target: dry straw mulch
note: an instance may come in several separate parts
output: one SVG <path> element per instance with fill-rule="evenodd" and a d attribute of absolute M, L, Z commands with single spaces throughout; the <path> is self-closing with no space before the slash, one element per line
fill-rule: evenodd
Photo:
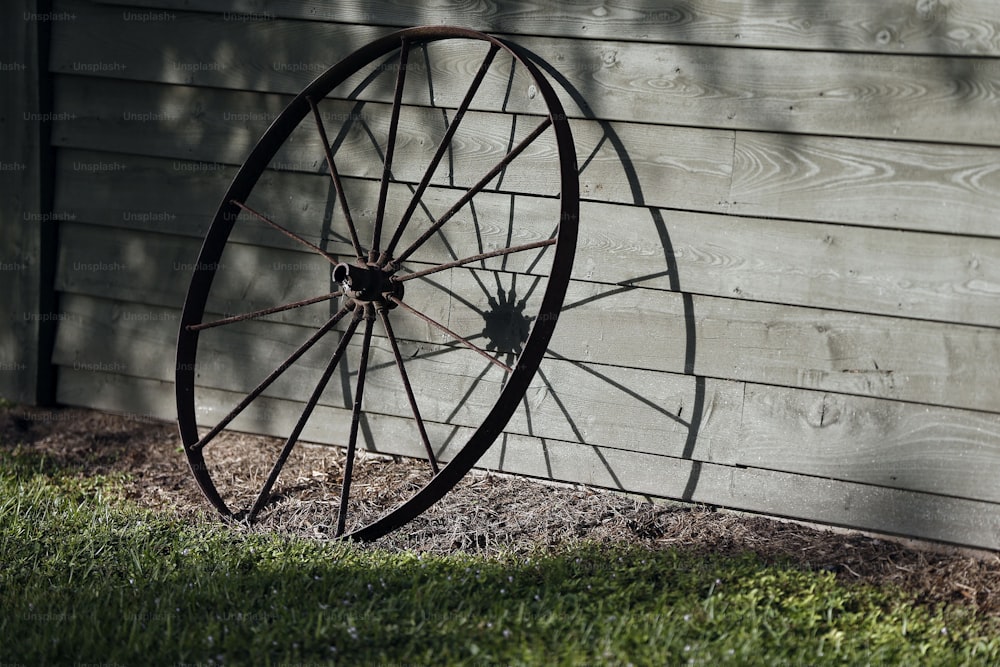
<path fill-rule="evenodd" d="M 844 580 L 902 587 L 915 593 L 921 602 L 965 604 L 989 616 L 1000 617 L 1000 556 L 810 527 L 774 519 L 690 505 L 649 503 L 616 493 L 576 486 L 557 485 L 475 471 L 423 516 L 377 542 L 380 548 L 446 553 L 461 551 L 472 553 L 524 552 L 588 542 L 635 545 L 651 549 L 676 548 L 704 554 L 757 554 L 766 562 L 790 563 L 802 568 L 833 571 Z M 142 506 L 178 514 L 193 522 L 216 520 L 192 478 L 174 425 L 86 410 L 15 407 L 0 409 L 0 447 L 20 446 L 41 452 L 82 475 L 128 473 L 127 494 Z M 343 467 L 343 453 L 335 448 L 302 445 L 295 448 L 275 489 L 276 499 L 257 526 L 320 539 L 330 538 L 339 501 L 338 477 Z M 371 521 L 426 480 L 426 463 L 364 456 L 357 464 L 351 510 L 354 521 Z M 281 446 L 272 438 L 226 433 L 212 444 L 208 464 L 217 466 L 226 492 L 237 498 L 252 498 Z"/>

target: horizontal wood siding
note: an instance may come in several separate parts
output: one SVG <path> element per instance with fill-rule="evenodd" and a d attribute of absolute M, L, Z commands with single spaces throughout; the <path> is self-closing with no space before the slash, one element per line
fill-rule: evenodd
<path fill-rule="evenodd" d="M 55 86 L 56 194 L 60 248 L 54 279 L 61 306 L 54 362 L 59 370 L 58 399 L 64 403 L 172 419 L 175 333 L 189 276 L 220 196 L 258 137 L 298 90 L 351 50 L 399 27 L 453 23 L 499 33 L 536 53 L 552 76 L 570 118 L 580 164 L 581 223 L 572 281 L 550 351 L 516 416 L 481 465 L 527 475 L 1000 550 L 1000 338 L 1000 131 L 1000 17 L 992 0 L 938 3 L 792 0 L 579 3 L 463 2 L 432 6 L 413 0 L 360 3 L 218 0 L 56 1 L 74 20 L 54 23 L 50 70 Z M 220 362 L 203 376 L 206 424 L 238 402 L 239 378 L 224 364 L 227 350 L 246 350 L 247 366 L 266 374 L 316 327 L 316 313 L 298 311 L 231 329 L 210 340 Z M 448 87 L 448 74 L 476 67 L 469 55 L 441 45 L 418 74 L 435 83 L 406 89 L 397 177 L 419 179 L 420 171 L 405 160 L 444 135 L 435 105 L 457 105 L 465 86 Z M 466 122 L 475 134 L 462 153 L 481 170 L 497 163 L 540 106 L 516 79 L 487 80 Z M 243 310 L 270 305 L 257 279 L 269 266 L 328 271 L 323 261 L 250 225 L 236 227 L 227 256 L 235 267 L 222 281 L 232 298 L 212 305 L 222 314 L 258 285 Z M 452 414 L 454 404 L 477 402 L 476 371 L 456 364 L 443 346 L 430 362 L 413 364 L 415 377 L 454 379 L 420 403 L 447 461 L 474 420 L 474 413 Z M 508 192 L 483 197 L 483 220 L 525 219 L 524 233 L 543 239 L 552 202 L 551 155 L 528 152 L 523 159 L 530 177 L 507 182 Z M 375 370 L 364 432 L 388 453 L 420 455 L 403 397 Z M 302 408 L 301 386 L 322 367 L 308 356 L 234 425 L 245 430 L 285 436 Z M 328 182 L 309 165 L 288 163 L 269 182 L 285 196 L 267 204 L 278 218 L 326 205 Z M 346 406 L 324 398 L 304 437 L 317 442 L 343 445 L 350 418 Z M 378 186 L 370 163 L 344 161 L 341 174 L 352 198 L 375 200 Z M 463 176 L 441 172 L 423 197 L 432 211 L 452 203 Z M 481 314 L 444 299 L 432 315 L 475 329 Z M 275 271 L 270 278 L 274 299 L 312 296 L 294 277 Z M 392 88 L 375 86 L 364 93 L 372 124 L 392 103 Z M 406 187 L 390 192 L 390 215 L 401 213 L 408 201 Z M 375 339 L 375 369 L 392 364 L 386 342 Z M 353 105 L 328 103 L 332 117 L 357 113 Z M 530 262 L 512 258 L 511 270 L 531 272 Z"/>
<path fill-rule="evenodd" d="M 46 101 L 40 86 L 39 53 L 42 28 L 37 21 L 26 21 L 24 17 L 37 15 L 37 3 L 33 0 L 6 2 L 0 10 L 0 80 L 4 93 L 0 100 L 0 295 L 0 397 L 12 401 L 28 403 L 49 400 L 45 393 L 52 388 L 44 377 L 49 369 L 47 359 L 51 347 L 52 305 L 46 297 L 52 291 L 42 288 L 43 270 L 50 271 L 46 240 L 53 223 L 46 217 L 47 195 L 52 189 L 42 187 L 43 161 L 43 105 Z"/>

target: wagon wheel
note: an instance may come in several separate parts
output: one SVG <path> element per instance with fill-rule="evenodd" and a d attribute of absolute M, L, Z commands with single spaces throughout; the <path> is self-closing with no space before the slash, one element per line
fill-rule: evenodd
<path fill-rule="evenodd" d="M 281 472 L 299 439 L 329 442 L 345 447 L 334 534 L 364 540 L 380 537 L 429 508 L 463 477 L 499 436 L 525 397 L 554 329 L 569 281 L 578 224 L 578 173 L 571 133 L 559 100 L 530 57 L 511 43 L 464 28 L 430 27 L 403 30 L 371 42 L 321 74 L 284 108 L 256 144 L 223 198 L 203 244 L 184 304 L 177 346 L 176 392 L 180 433 L 193 474 L 205 495 L 224 516 L 252 520 L 272 504 Z M 400 492 L 405 499 L 370 523 L 351 518 L 355 461 L 360 450 L 426 458 L 426 478 Z M 206 461 L 219 434 L 227 429 L 269 432 L 285 440 L 252 497 L 234 500 L 221 491 L 220 479 L 238 472 Z"/>

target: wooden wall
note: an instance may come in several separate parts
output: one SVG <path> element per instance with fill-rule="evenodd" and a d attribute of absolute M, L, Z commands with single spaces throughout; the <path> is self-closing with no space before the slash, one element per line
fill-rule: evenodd
<path fill-rule="evenodd" d="M 44 1 L 18 0 L 4 3 L 0 11 L 0 84 L 4 93 L 0 98 L 0 305 L 0 396 L 8 400 L 25 403 L 48 402 L 51 398 L 49 353 L 58 315 L 52 300 L 51 280 L 41 276 L 51 276 L 56 222 L 52 219 L 48 151 L 45 137 L 52 118 L 46 114 L 48 107 L 44 54 L 48 47 L 49 22 Z"/>
<path fill-rule="evenodd" d="M 74 18 L 54 23 L 50 70 L 55 85 L 56 211 L 63 211 L 56 282 L 62 314 L 54 353 L 60 402 L 172 418 L 173 343 L 189 270 L 221 193 L 267 121 L 224 122 L 213 110 L 239 108 L 274 112 L 318 73 L 310 67 L 276 69 L 272 63 L 330 63 L 381 34 L 410 25 L 456 24 L 508 36 L 535 52 L 550 68 L 572 120 L 581 167 L 582 217 L 574 280 L 542 373 L 547 390 L 532 398 L 530 420 L 520 415 L 483 463 L 510 471 L 777 515 L 1000 550 L 1000 229 L 1000 14 L 994 0 L 844 0 L 695 0 L 591 3 L 394 1 L 303 3 L 274 0 L 57 0 L 54 8 Z"/>

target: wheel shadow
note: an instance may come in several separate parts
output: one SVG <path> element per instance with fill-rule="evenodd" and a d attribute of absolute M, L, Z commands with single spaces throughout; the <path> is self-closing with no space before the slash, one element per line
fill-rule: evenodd
<path fill-rule="evenodd" d="M 610 148 L 620 164 L 628 186 L 629 202 L 617 201 L 613 203 L 643 208 L 649 213 L 650 221 L 661 250 L 664 267 L 662 271 L 624 277 L 610 291 L 563 304 L 563 312 L 591 306 L 631 291 L 641 289 L 643 284 L 654 279 L 666 279 L 670 291 L 680 294 L 683 306 L 684 330 L 684 374 L 694 378 L 694 394 L 689 418 L 685 419 L 677 412 L 669 410 L 655 399 L 599 370 L 600 366 L 572 360 L 550 349 L 547 356 L 567 363 L 579 371 L 597 379 L 606 386 L 608 392 L 618 392 L 640 403 L 661 418 L 687 429 L 680 458 L 691 463 L 683 491 L 668 494 L 688 501 L 692 500 L 700 479 L 702 463 L 693 457 L 703 421 L 706 395 L 706 379 L 695 374 L 695 365 L 697 345 L 695 310 L 692 295 L 682 292 L 675 252 L 662 209 L 647 204 L 640 178 L 629 156 L 628 148 L 610 121 L 600 119 L 591 111 L 584 95 L 552 65 L 533 54 L 529 55 L 551 81 L 569 96 L 581 112 L 586 122 L 595 123 L 600 129 L 601 136 L 589 154 L 581 157 L 579 171 L 582 176 L 601 151 Z M 580 445 L 586 447 L 586 438 L 570 408 L 559 396 L 558 386 L 546 375 L 544 362 L 537 373 Z M 590 445 L 616 488 L 627 490 L 610 462 L 597 445 Z M 547 474 L 550 479 L 555 477 L 546 442 L 542 439 Z M 500 466 L 502 470 L 506 455 L 506 433 L 500 445 Z M 531 431 L 531 408 L 526 397 L 523 401 L 527 422 Z M 623 337 L 626 342 L 629 338 L 627 330 Z M 581 212 L 581 226 L 586 223 Z"/>
<path fill-rule="evenodd" d="M 677 410 L 668 409 L 659 398 L 632 386 L 603 368 L 608 362 L 586 363 L 549 349 L 548 358 L 556 360 L 597 382 L 606 394 L 617 393 L 643 409 L 652 419 L 666 421 L 675 432 L 679 426 L 684 432 L 683 445 L 678 455 L 676 447 L 661 454 L 689 462 L 686 484 L 681 490 L 665 489 L 663 494 L 692 501 L 699 482 L 702 464 L 694 456 L 701 429 L 706 397 L 706 380 L 695 375 L 696 344 L 694 303 L 691 295 L 682 293 L 675 254 L 663 210 L 647 204 L 640 177 L 631 159 L 625 142 L 610 121 L 602 120 L 590 111 L 585 96 L 552 66 L 534 54 L 527 53 L 548 78 L 568 95 L 581 113 L 581 122 L 598 127 L 597 139 L 585 155 L 580 155 L 579 173 L 584 174 L 600 155 L 613 155 L 627 185 L 627 195 L 614 197 L 614 204 L 642 209 L 648 214 L 652 231 L 644 236 L 656 240 L 662 269 L 652 271 L 648 260 L 631 275 L 627 271 L 613 284 L 601 278 L 603 293 L 567 301 L 562 308 L 564 312 L 597 306 L 618 296 L 643 289 L 655 281 L 658 289 L 666 289 L 679 295 L 683 314 L 683 374 L 693 378 L 693 397 L 684 401 L 684 416 Z M 544 362 L 537 372 L 538 380 L 555 409 L 543 418 L 551 420 L 555 414 L 565 422 L 567 440 L 575 441 L 574 446 L 589 447 L 604 470 L 611 486 L 624 491 L 630 490 L 604 452 L 608 449 L 625 449 L 627 445 L 606 439 L 600 444 L 590 444 L 572 404 L 560 395 L 561 382 L 548 373 Z M 508 340 L 506 323 L 518 321 L 517 301 L 513 294 L 498 293 L 495 300 L 485 285 L 480 285 L 489 299 L 490 308 L 481 310 L 473 303 L 464 303 L 484 318 L 483 336 L 488 351 L 507 354 L 507 363 L 511 363 L 517 352 L 516 340 Z M 536 426 L 542 419 L 533 408 L 527 395 L 522 400 L 526 434 L 541 441 L 545 475 L 552 480 L 560 477 L 550 456 L 550 443 L 557 439 L 538 435 Z M 333 230 L 334 206 L 330 203 L 324 211 L 320 245 L 325 248 L 332 243 L 344 241 Z M 514 450 L 508 448 L 508 437 L 514 434 L 505 432 L 495 444 L 501 470 L 519 468 L 509 460 Z M 354 370 L 343 364 L 338 372 L 342 394 L 349 403 L 353 395 Z M 362 111 L 366 102 L 357 100 L 351 118 L 359 118 L 376 153 L 382 156 L 376 136 L 366 123 Z M 362 438 L 378 452 L 366 412 L 361 417 Z M 376 70 L 349 95 L 349 100 L 374 81 L 380 72 Z M 439 445 L 443 451 L 454 445 L 456 431 Z M 345 128 L 333 138 L 332 148 L 338 148 L 346 135 Z M 434 83 L 427 67 L 429 95 L 433 100 Z M 501 111 L 506 111 L 512 90 L 509 84 Z M 512 124 L 509 144 L 513 145 L 516 126 Z M 331 203 L 336 193 L 330 188 L 327 201 Z M 442 290 L 452 298 L 459 298 L 442 285 Z M 384 61 L 382 67 L 392 66 L 391 57 Z M 434 216 L 425 207 L 424 214 L 431 220 Z M 656 449 L 647 444 L 645 451 L 655 453 Z M 475 205 L 470 202 L 475 220 Z"/>

